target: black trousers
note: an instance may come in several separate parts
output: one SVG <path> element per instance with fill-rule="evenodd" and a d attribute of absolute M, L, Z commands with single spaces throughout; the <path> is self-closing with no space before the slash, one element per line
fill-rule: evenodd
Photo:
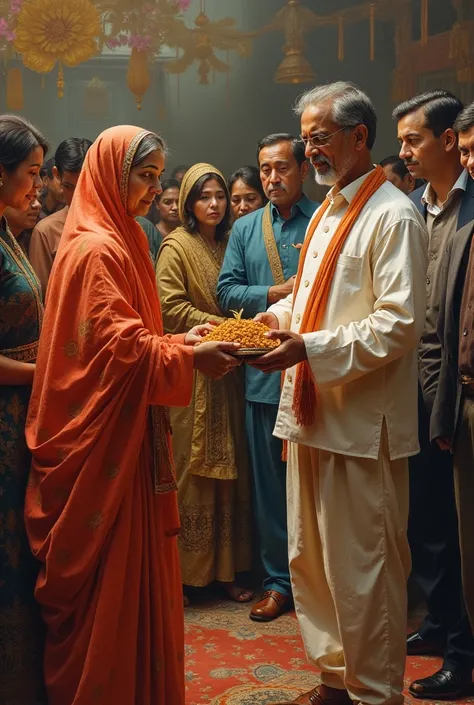
<path fill-rule="evenodd" d="M 420 454 L 410 459 L 410 509 L 408 534 L 413 560 L 412 577 L 418 584 L 427 602 L 428 613 L 418 632 L 427 640 L 435 640 L 445 644 L 444 668 L 466 673 L 474 669 L 474 640 L 466 610 L 463 595 L 457 514 L 454 489 L 452 458 L 451 453 L 442 451 L 429 441 L 429 417 L 421 397 L 419 403 L 419 433 L 421 450 Z"/>

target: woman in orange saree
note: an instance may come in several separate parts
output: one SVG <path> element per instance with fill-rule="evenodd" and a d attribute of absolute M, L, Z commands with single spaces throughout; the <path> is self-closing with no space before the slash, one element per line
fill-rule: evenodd
<path fill-rule="evenodd" d="M 50 705 L 184 705 L 183 628 L 182 593 L 176 538 L 179 526 L 169 432 L 167 405 L 188 405 L 192 395 L 193 367 L 218 377 L 239 363 L 224 352 L 229 346 L 210 347 L 209 342 L 192 349 L 201 331 L 182 336 L 163 336 L 161 314 L 147 238 L 134 216 L 143 215 L 160 189 L 159 177 L 164 165 L 165 145 L 159 136 L 131 127 L 107 129 L 89 151 L 68 216 L 48 289 L 46 310 L 27 427 L 27 441 L 34 458 L 26 502 L 26 524 L 31 546 L 42 567 L 35 591 L 47 626 L 45 676 Z"/>

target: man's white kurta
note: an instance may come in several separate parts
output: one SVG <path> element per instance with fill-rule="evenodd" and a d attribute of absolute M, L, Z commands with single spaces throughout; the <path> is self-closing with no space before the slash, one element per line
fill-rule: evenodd
<path fill-rule="evenodd" d="M 307 356 L 320 393 L 315 423 L 309 427 L 298 427 L 292 409 L 296 368 L 287 370 L 275 431 L 277 437 L 323 450 L 363 458 L 378 459 L 384 417 L 386 422 L 389 452 L 391 460 L 415 455 L 419 451 L 417 428 L 417 344 L 422 334 L 425 320 L 428 235 L 425 224 L 413 203 L 393 185 L 386 181 L 366 204 L 348 236 L 338 260 L 325 315 L 320 331 L 304 334 Z M 329 194 L 330 206 L 312 237 L 294 307 L 293 295 L 269 308 L 278 317 L 280 328 L 298 332 L 311 289 L 326 250 L 343 216 L 367 175 L 365 175 L 337 193 L 333 188 Z"/>

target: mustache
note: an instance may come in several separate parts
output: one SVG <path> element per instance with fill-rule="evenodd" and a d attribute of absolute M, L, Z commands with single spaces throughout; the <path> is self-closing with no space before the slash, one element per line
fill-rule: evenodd
<path fill-rule="evenodd" d="M 420 165 L 418 164 L 420 163 L 415 160 L 404 160 L 404 163 L 407 167 L 411 165 L 413 166 L 416 165 Z"/>
<path fill-rule="evenodd" d="M 278 186 L 274 186 L 268 189 L 268 192 L 271 193 L 281 191 L 286 192 L 287 190 L 285 186 L 284 185 L 280 185 Z"/>
<path fill-rule="evenodd" d="M 311 157 L 311 162 L 313 165 L 326 165 L 330 167 L 332 166 L 330 160 L 326 157 L 322 155 L 319 155 L 312 158 Z"/>

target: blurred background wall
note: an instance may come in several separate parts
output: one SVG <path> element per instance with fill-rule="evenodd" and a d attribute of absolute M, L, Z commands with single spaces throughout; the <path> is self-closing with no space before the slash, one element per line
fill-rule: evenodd
<path fill-rule="evenodd" d="M 284 34 L 275 30 L 252 41 L 252 55 L 244 58 L 231 51 L 229 58 L 232 69 L 229 76 L 214 72 L 208 85 L 199 85 L 196 63 L 178 77 L 167 73 L 164 68 L 169 58 L 166 53 L 160 61 L 150 66 L 151 84 L 139 110 L 126 82 L 128 57 L 112 52 L 65 71 L 64 98 L 57 98 L 56 70 L 45 77 L 23 68 L 24 114 L 41 128 L 55 146 L 68 136 L 82 136 L 93 139 L 105 128 L 114 124 L 131 123 L 162 132 L 171 148 L 170 168 L 178 163 L 190 164 L 203 160 L 212 162 L 228 174 L 242 164 L 255 162 L 255 146 L 260 137 L 275 131 L 299 132 L 299 125 L 292 112 L 295 98 L 310 85 L 274 83 L 275 73 L 283 57 Z M 379 118 L 379 133 L 374 152 L 377 160 L 397 150 L 395 128 L 390 118 L 394 100 L 394 70 L 400 61 L 405 62 L 405 89 L 411 93 L 437 87 L 450 88 L 468 101 L 474 99 L 473 82 L 458 83 L 457 65 L 452 55 L 452 30 L 457 18 L 455 6 L 464 0 L 429 0 L 429 39 L 424 46 L 421 42 L 421 0 L 412 0 L 410 8 L 410 48 L 395 54 L 396 22 L 375 20 L 375 61 L 369 59 L 369 22 L 346 23 L 344 27 L 343 57 L 338 56 L 338 28 L 333 26 L 316 29 L 306 35 L 305 55 L 316 73 L 315 84 L 341 79 L 355 81 L 369 93 L 375 104 Z M 232 16 L 241 30 L 250 32 L 266 25 L 289 0 L 205 0 L 206 13 L 213 21 Z M 305 5 L 319 16 L 364 5 L 358 0 L 306 0 Z M 204 0 L 193 0 L 184 17 L 190 27 Z M 5 86 L 8 68 L 4 66 L 0 105 L 2 112 L 7 110 Z M 474 0 L 465 0 L 465 16 L 470 21 L 469 8 L 474 9 Z M 474 38 L 470 34 L 470 51 L 474 51 Z"/>

